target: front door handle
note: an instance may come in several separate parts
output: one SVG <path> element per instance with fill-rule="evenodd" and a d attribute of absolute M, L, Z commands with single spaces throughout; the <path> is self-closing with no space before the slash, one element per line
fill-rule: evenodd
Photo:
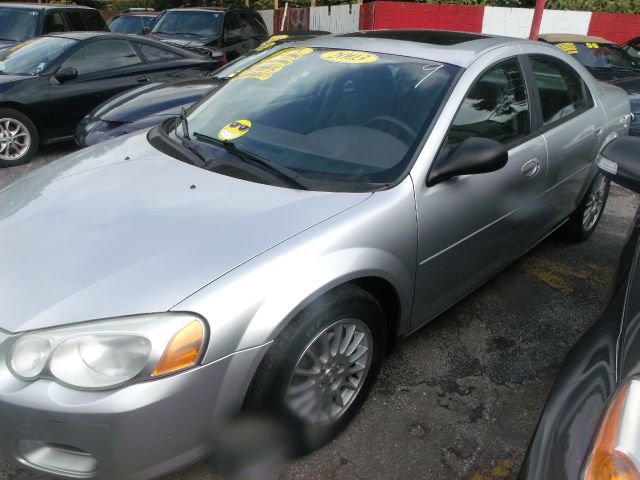
<path fill-rule="evenodd" d="M 147 83 L 151 80 L 147 77 L 140 77 L 142 78 L 138 78 L 137 81 L 139 83 Z"/>
<path fill-rule="evenodd" d="M 602 136 L 604 132 L 604 128 L 602 123 L 598 123 L 594 125 L 594 132 L 595 136 L 599 138 L 600 137 Z"/>
<path fill-rule="evenodd" d="M 521 171 L 522 175 L 526 177 L 532 177 L 538 174 L 541 168 L 539 160 L 536 158 L 528 161 L 522 166 Z"/>

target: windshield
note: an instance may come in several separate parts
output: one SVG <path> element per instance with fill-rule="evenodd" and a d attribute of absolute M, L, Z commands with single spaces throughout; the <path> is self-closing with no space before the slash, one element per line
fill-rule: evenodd
<path fill-rule="evenodd" d="M 19 41 L 23 41 L 32 38 L 37 35 L 39 23 L 40 13 L 38 10 L 11 8 L 0 8 L 0 40 Z"/>
<path fill-rule="evenodd" d="M 7 49 L 0 51 L 0 73 L 4 74 L 23 75 L 38 75 L 62 54 L 68 49 L 77 43 L 77 40 L 60 37 L 37 37 L 39 38 L 27 41 Z"/>
<path fill-rule="evenodd" d="M 395 182 L 405 170 L 417 143 L 433 120 L 459 68 L 447 64 L 412 58 L 355 51 L 339 51 L 298 46 L 281 49 L 237 74 L 214 95 L 197 105 L 188 117 L 189 132 L 197 138 L 205 136 L 232 142 L 235 147 L 259 156 L 309 179 L 343 184 L 345 190 L 353 190 L 355 184 L 386 184 Z M 184 137 L 180 124 L 175 132 L 178 137 Z"/>
<path fill-rule="evenodd" d="M 158 20 L 151 33 L 158 34 L 186 34 L 204 37 L 218 37 L 221 27 L 223 19 L 223 14 L 219 12 L 195 11 L 169 11 Z"/>
<path fill-rule="evenodd" d="M 580 43 L 566 42 L 556 44 L 556 46 L 567 53 L 576 57 L 579 62 L 588 68 L 606 68 L 610 69 L 623 68 L 623 69 L 638 68 L 631 57 L 620 47 L 616 45 L 591 42 L 585 43 Z"/>
<path fill-rule="evenodd" d="M 142 33 L 144 28 L 146 27 L 150 28 L 153 23 L 153 17 L 145 16 L 136 16 L 129 15 L 125 16 L 121 16 L 112 21 L 109 25 L 111 31 L 119 33 Z"/>
<path fill-rule="evenodd" d="M 289 46 L 284 46 L 275 44 L 265 49 L 257 48 L 243 55 L 220 68 L 216 71 L 214 76 L 217 78 L 230 78 L 236 75 L 243 70 L 255 63 L 271 55 L 280 50 L 287 48 L 292 48 Z"/>

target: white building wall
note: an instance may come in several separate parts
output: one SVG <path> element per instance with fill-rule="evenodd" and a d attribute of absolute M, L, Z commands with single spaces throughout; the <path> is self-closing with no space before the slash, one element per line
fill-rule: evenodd
<path fill-rule="evenodd" d="M 534 13 L 534 9 L 494 7 L 485 7 L 483 22 L 483 33 L 509 36 L 521 38 L 528 38 L 531 28 Z M 591 12 L 545 10 L 541 24 L 540 33 L 570 33 L 587 35 L 591 19 Z"/>
<path fill-rule="evenodd" d="M 314 7 L 310 9 L 310 24 L 309 28 L 312 30 L 321 30 L 328 31 L 332 33 L 350 33 L 358 30 L 359 26 L 360 8 L 356 3 L 352 5 L 342 5 L 327 7 Z"/>
<path fill-rule="evenodd" d="M 274 10 L 270 9 L 272 10 L 258 10 L 258 12 L 262 17 L 267 27 L 269 35 L 272 35 L 274 32 L 273 28 L 274 22 Z"/>

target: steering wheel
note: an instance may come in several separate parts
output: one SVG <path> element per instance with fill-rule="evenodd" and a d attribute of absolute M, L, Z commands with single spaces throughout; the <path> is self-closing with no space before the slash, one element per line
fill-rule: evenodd
<path fill-rule="evenodd" d="M 404 133 L 408 136 L 408 140 L 407 144 L 411 144 L 415 139 L 417 137 L 417 133 L 406 123 L 394 117 L 386 115 L 381 115 L 374 117 L 367 121 L 366 127 L 369 127 L 377 122 L 385 123 L 389 123 L 397 127 Z"/>

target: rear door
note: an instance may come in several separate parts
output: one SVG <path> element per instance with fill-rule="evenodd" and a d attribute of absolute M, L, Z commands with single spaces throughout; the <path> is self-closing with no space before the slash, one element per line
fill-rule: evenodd
<path fill-rule="evenodd" d="M 79 75 L 76 79 L 61 83 L 51 76 L 50 83 L 50 96 L 51 108 L 46 109 L 53 116 L 47 120 L 55 127 L 51 137 L 63 137 L 71 135 L 78 122 L 96 106 L 116 94 L 147 82 L 148 78 L 141 69 L 142 60 L 131 44 L 127 40 L 106 38 L 92 41 L 82 46 L 61 64 L 61 68 L 72 67 L 77 69 Z"/>
<path fill-rule="evenodd" d="M 537 130 L 537 116 L 527 83 L 523 63 L 525 59 L 514 53 L 513 57 L 498 61 L 479 74 L 467 91 L 460 105 L 434 164 L 448 161 L 452 152 L 465 140 L 472 137 L 481 137 L 496 140 L 509 149 L 508 165 L 497 171 L 483 174 L 459 176 L 432 186 L 426 186 L 426 178 L 415 178 L 417 216 L 418 220 L 418 262 L 415 301 L 415 322 L 411 327 L 417 327 L 435 316 L 473 290 L 521 254 L 543 235 L 544 211 L 540 204 L 546 184 L 547 158 L 545 140 Z"/>
<path fill-rule="evenodd" d="M 595 158 L 603 141 L 604 114 L 601 108 L 595 104 L 593 97 L 579 73 L 563 60 L 555 57 L 543 55 L 529 55 L 529 63 L 535 85 L 534 93 L 541 107 L 542 125 L 542 132 L 547 144 L 549 155 L 549 170 L 547 178 L 547 193 L 545 203 L 549 209 L 548 227 L 552 228 L 573 212 L 581 200 L 581 196 L 591 173 Z"/>
<path fill-rule="evenodd" d="M 225 56 L 227 61 L 231 61 L 250 50 L 250 39 L 247 34 L 246 30 L 242 30 L 242 22 L 238 13 L 228 13 L 225 15 L 222 45 L 221 49 Z"/>

